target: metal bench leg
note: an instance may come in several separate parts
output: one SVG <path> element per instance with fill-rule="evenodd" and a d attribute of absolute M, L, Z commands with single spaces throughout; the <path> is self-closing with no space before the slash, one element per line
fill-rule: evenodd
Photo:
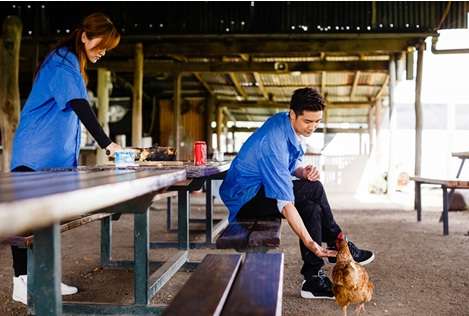
<path fill-rule="evenodd" d="M 420 182 L 416 182 L 415 185 L 415 193 L 414 208 L 417 212 L 417 221 L 421 222 L 421 184 Z"/>
<path fill-rule="evenodd" d="M 465 158 L 463 158 L 460 165 L 459 169 L 457 173 L 456 178 L 459 178 L 461 172 L 463 168 L 465 160 Z"/>
<path fill-rule="evenodd" d="M 449 233 L 449 227 L 448 220 L 449 222 L 448 215 L 448 193 L 447 186 L 442 185 L 443 197 L 443 233 L 444 235 L 448 235 Z"/>
<path fill-rule="evenodd" d="M 190 207 L 190 194 L 188 190 L 179 190 L 178 193 L 178 238 L 179 248 L 185 250 L 189 249 L 189 221 L 190 211 L 189 213 Z"/>
<path fill-rule="evenodd" d="M 142 304 L 146 305 L 149 304 L 148 288 L 149 280 L 149 212 L 148 209 L 142 213 L 136 213 L 134 216 L 134 292 L 135 304 Z"/>
<path fill-rule="evenodd" d="M 27 248 L 27 273 L 28 277 L 27 288 L 27 292 L 28 314 L 32 315 L 35 314 L 34 311 L 33 298 L 34 296 L 33 292 L 34 286 L 34 254 L 32 246 Z"/>
<path fill-rule="evenodd" d="M 111 216 L 101 219 L 101 255 L 100 253 L 101 259 L 101 266 L 104 267 L 108 266 L 110 264 L 112 257 L 112 225 Z"/>
<path fill-rule="evenodd" d="M 167 197 L 167 227 L 167 231 L 169 231 L 171 230 L 171 226 L 172 210 L 171 201 L 171 197 Z"/>
<path fill-rule="evenodd" d="M 206 182 L 206 243 L 210 245 L 213 241 L 213 197 L 212 180 L 208 179 Z"/>
<path fill-rule="evenodd" d="M 34 247 L 33 274 L 34 278 L 33 283 L 34 288 L 32 293 L 34 294 L 33 302 L 36 314 L 39 316 L 57 316 L 62 315 L 62 298 L 60 290 L 61 274 L 61 249 L 60 224 L 54 224 L 51 226 L 34 232 Z"/>

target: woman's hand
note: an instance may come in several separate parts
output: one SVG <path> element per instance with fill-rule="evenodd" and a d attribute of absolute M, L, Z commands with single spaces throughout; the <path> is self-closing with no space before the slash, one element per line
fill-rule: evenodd
<path fill-rule="evenodd" d="M 119 150 L 122 150 L 122 148 L 119 144 L 112 142 L 112 143 L 108 145 L 105 149 L 106 151 L 106 155 L 109 156 L 114 156 L 115 152 Z"/>
<path fill-rule="evenodd" d="M 316 181 L 320 179 L 320 175 L 319 168 L 318 170 L 315 166 L 309 165 L 308 165 L 303 168 L 303 172 L 302 177 L 307 180 L 310 181 Z"/>
<path fill-rule="evenodd" d="M 314 241 L 312 239 L 311 241 L 305 244 L 305 246 L 317 256 L 320 257 L 336 257 L 337 255 L 337 251 L 335 250 L 325 249 L 327 248 L 322 247 Z"/>

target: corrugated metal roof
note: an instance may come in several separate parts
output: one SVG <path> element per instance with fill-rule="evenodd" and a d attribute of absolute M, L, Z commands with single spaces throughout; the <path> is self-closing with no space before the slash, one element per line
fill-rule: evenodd
<path fill-rule="evenodd" d="M 85 16 L 93 12 L 103 12 L 109 14 L 125 34 L 260 34 L 291 33 L 296 34 L 338 32 L 343 33 L 358 32 L 425 32 L 432 31 L 439 25 L 448 3 L 445 1 L 311 1 L 255 2 L 251 1 L 233 2 L 189 2 L 185 1 L 175 2 L 162 1 L 156 2 L 110 2 L 95 2 L 78 3 L 70 2 L 4 2 L 0 4 L 0 20 L 9 15 L 19 15 L 23 21 L 25 30 L 30 30 L 41 35 L 51 35 L 64 34 L 66 29 L 72 29 Z M 452 1 L 447 17 L 442 23 L 441 28 L 467 28 L 467 2 Z M 39 19 L 37 25 L 35 19 Z"/>

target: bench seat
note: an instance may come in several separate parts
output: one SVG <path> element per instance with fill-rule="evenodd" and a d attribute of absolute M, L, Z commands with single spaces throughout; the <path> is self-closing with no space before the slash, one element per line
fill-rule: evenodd
<path fill-rule="evenodd" d="M 80 226 L 112 216 L 112 214 L 108 213 L 97 213 L 95 214 L 87 215 L 72 219 L 61 224 L 60 230 L 63 232 L 76 228 Z M 9 237 L 6 241 L 8 244 L 22 248 L 29 248 L 33 245 L 34 234 L 26 234 L 22 236 L 13 236 Z"/>
<path fill-rule="evenodd" d="M 270 316 L 281 315 L 282 305 L 283 273 L 283 253 L 247 253 L 243 262 L 243 254 L 208 254 L 162 314 L 168 316 L 200 316 L 217 315 L 228 316 L 237 315 Z"/>
<path fill-rule="evenodd" d="M 216 247 L 219 249 L 232 249 L 241 250 L 258 249 L 256 250 L 265 249 L 279 248 L 281 235 L 281 219 L 276 218 L 274 219 L 268 219 L 234 222 L 230 223 L 224 231 L 220 235 L 216 242 Z"/>

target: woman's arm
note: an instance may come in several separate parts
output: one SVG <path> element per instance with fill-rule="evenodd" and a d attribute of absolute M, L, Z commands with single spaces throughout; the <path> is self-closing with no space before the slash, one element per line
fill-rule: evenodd
<path fill-rule="evenodd" d="M 74 112 L 76 113 L 80 120 L 96 141 L 102 149 L 109 149 L 112 155 L 116 150 L 120 149 L 120 146 L 112 142 L 110 138 L 106 135 L 103 129 L 100 125 L 97 119 L 95 114 L 92 110 L 87 100 L 83 99 L 72 99 L 69 103 Z"/>

